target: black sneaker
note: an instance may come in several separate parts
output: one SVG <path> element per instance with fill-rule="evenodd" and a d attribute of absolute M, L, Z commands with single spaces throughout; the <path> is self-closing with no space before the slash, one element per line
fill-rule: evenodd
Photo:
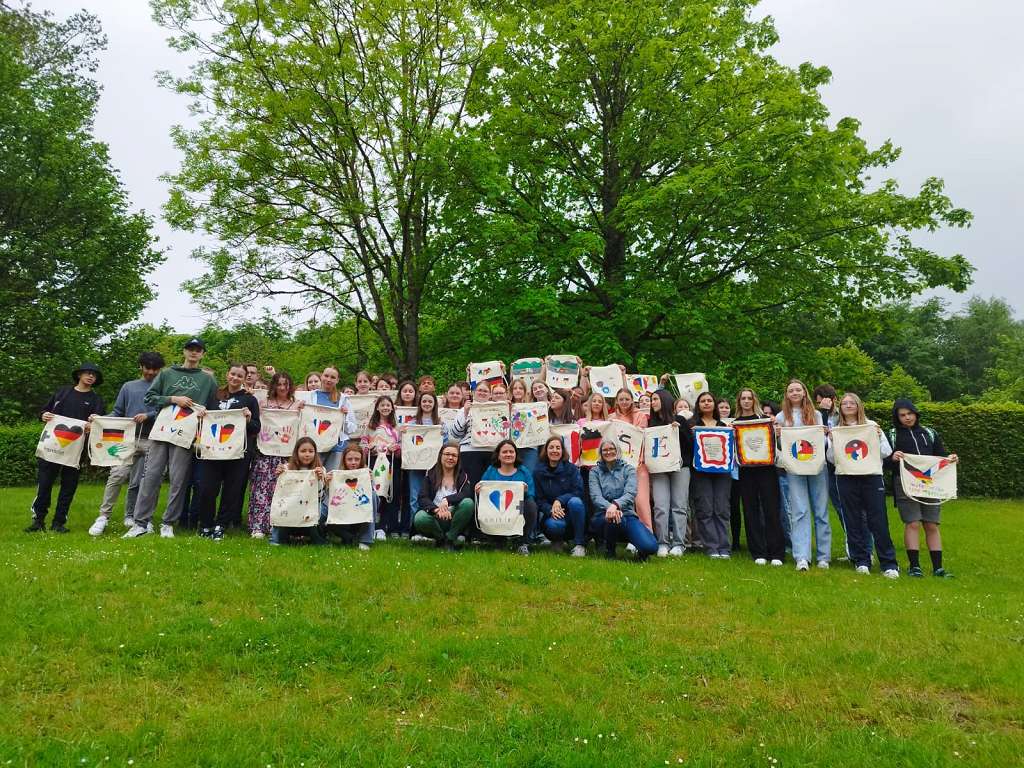
<path fill-rule="evenodd" d="M 948 579 L 949 578 L 954 578 L 952 574 L 948 572 L 943 568 L 939 568 L 933 571 L 933 577 Z"/>
<path fill-rule="evenodd" d="M 918 578 L 923 577 L 923 573 L 922 569 L 918 566 L 913 566 L 908 569 L 908 576 Z"/>
<path fill-rule="evenodd" d="M 69 529 L 62 523 L 51 524 L 51 532 L 64 534 L 69 533 Z"/>
<path fill-rule="evenodd" d="M 198 533 L 199 537 L 211 539 L 213 538 L 213 529 L 209 528 L 201 528 Z"/>
<path fill-rule="evenodd" d="M 224 529 L 220 526 L 216 526 L 213 530 L 210 538 L 214 541 L 222 541 L 224 537 Z"/>
<path fill-rule="evenodd" d="M 27 533 L 32 533 L 41 531 L 45 531 L 45 526 L 44 522 L 34 517 L 30 525 L 23 530 Z"/>

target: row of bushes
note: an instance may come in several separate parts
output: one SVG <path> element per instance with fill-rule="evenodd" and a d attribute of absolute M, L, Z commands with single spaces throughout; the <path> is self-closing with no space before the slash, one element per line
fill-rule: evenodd
<path fill-rule="evenodd" d="M 1024 435 L 1024 405 L 1010 404 L 976 404 L 967 406 L 954 403 L 925 403 L 920 406 L 923 423 L 937 430 L 942 436 L 948 450 L 957 453 L 963 460 L 958 470 L 959 492 L 961 496 L 1006 498 L 1024 496 L 1024 446 L 1013 442 L 1010 438 L 1017 433 Z M 0 486 L 30 485 L 35 482 L 36 469 L 35 448 L 41 429 L 37 422 L 13 427 L 0 426 Z M 886 429 L 892 424 L 891 404 L 875 403 L 866 405 L 869 416 Z M 87 467 L 84 479 L 101 479 L 105 474 L 105 470 Z"/>

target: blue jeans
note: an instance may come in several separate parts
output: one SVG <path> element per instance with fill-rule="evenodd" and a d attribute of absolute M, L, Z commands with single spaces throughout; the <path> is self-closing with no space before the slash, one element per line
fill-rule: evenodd
<path fill-rule="evenodd" d="M 640 520 L 635 514 L 623 515 L 620 523 L 608 523 L 605 517 L 605 513 L 601 511 L 594 514 L 590 524 L 592 532 L 598 541 L 604 540 L 606 557 L 614 557 L 617 543 L 622 542 L 630 542 L 636 549 L 643 560 L 656 553 L 658 548 L 657 540 L 654 535 Z"/>
<path fill-rule="evenodd" d="M 828 509 L 827 471 L 823 468 L 817 475 L 808 475 L 788 474 L 788 494 L 790 506 L 792 553 L 795 560 L 811 561 L 812 517 L 816 535 L 816 560 L 829 562 L 831 555 L 831 532 Z"/>
<path fill-rule="evenodd" d="M 559 520 L 549 516 L 543 521 L 543 529 L 546 536 L 552 541 L 566 541 L 571 533 L 575 545 L 585 545 L 586 539 L 586 514 L 584 502 L 579 497 L 573 496 L 561 500 L 567 514 Z"/>
<path fill-rule="evenodd" d="M 418 496 L 425 480 L 426 470 L 405 470 L 405 475 L 407 479 L 408 491 L 408 502 L 409 520 L 413 520 L 416 514 L 419 510 Z"/>

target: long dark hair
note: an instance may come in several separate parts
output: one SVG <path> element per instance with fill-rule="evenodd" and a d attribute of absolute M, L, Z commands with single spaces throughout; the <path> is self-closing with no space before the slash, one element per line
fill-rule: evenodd
<path fill-rule="evenodd" d="M 423 416 L 430 416 L 432 425 L 439 425 L 438 406 L 438 396 L 434 393 L 421 391 L 417 393 L 416 402 L 416 411 L 415 422 L 418 424 L 423 424 Z M 433 400 L 433 408 L 429 413 L 422 410 L 422 398 L 429 395 Z"/>
<path fill-rule="evenodd" d="M 562 448 L 562 456 L 558 463 L 567 461 L 567 453 L 562 438 L 556 435 L 552 435 L 546 440 L 539 453 L 538 458 L 540 466 L 550 466 L 550 461 L 548 457 L 548 446 L 553 442 L 558 442 Z"/>
<path fill-rule="evenodd" d="M 652 406 L 649 422 L 649 426 L 664 426 L 675 422 L 675 398 L 667 389 L 659 388 L 651 395 L 658 395 L 661 407 L 657 412 Z"/>
<path fill-rule="evenodd" d="M 443 454 L 446 449 L 455 449 L 457 456 L 457 461 L 453 471 L 456 484 L 462 470 L 461 457 L 461 451 L 457 442 L 444 443 L 439 451 L 437 459 L 433 467 L 428 470 L 426 474 L 427 480 L 435 489 L 439 487 L 444 475 L 444 470 L 441 459 Z"/>
<path fill-rule="evenodd" d="M 278 385 L 282 380 L 287 382 L 288 386 L 287 395 L 287 399 L 294 400 L 295 388 L 294 383 L 290 375 L 285 372 L 276 372 L 271 378 L 268 388 L 268 399 L 277 400 L 277 389 Z"/>
<path fill-rule="evenodd" d="M 310 468 L 313 469 L 323 466 L 316 448 L 316 443 L 311 437 L 305 436 L 300 438 L 296 443 L 287 464 L 287 469 L 292 470 L 304 469 L 298 465 L 298 452 L 301 447 L 306 444 L 312 445 L 314 449 L 313 462 Z"/>
<path fill-rule="evenodd" d="M 516 457 L 514 461 L 514 465 L 516 468 L 520 467 L 522 463 L 519 454 L 519 449 L 511 439 L 504 439 L 495 446 L 492 454 L 491 465 L 496 468 L 500 468 L 501 464 L 499 456 L 501 449 L 506 445 L 511 445 L 516 452 Z"/>

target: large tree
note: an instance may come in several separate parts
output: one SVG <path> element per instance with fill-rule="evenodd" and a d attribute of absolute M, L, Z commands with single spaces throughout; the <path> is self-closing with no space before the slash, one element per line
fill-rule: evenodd
<path fill-rule="evenodd" d="M 144 277 L 163 257 L 153 249 L 149 218 L 129 210 L 127 196 L 110 164 L 106 146 L 91 135 L 99 88 L 91 77 L 104 41 L 96 18 L 81 12 L 60 23 L 47 16 L 0 2 L 0 260 L 4 268 L 0 295 L 0 419 L 8 420 L 27 415 L 42 405 L 54 384 L 67 382 L 70 371 L 93 342 L 134 318 L 152 296 Z"/>
<path fill-rule="evenodd" d="M 482 143 L 498 152 L 503 184 L 489 177 L 478 187 L 486 207 L 480 226 L 517 227 L 516 251 L 535 255 L 526 290 L 553 293 L 561 301 L 536 325 L 561 329 L 578 347 L 594 346 L 604 359 L 640 365 L 652 357 L 675 361 L 688 350 L 691 360 L 710 366 L 719 353 L 777 345 L 780 335 L 795 332 L 814 342 L 819 318 L 851 318 L 880 300 L 904 300 L 924 289 L 944 285 L 962 291 L 969 283 L 971 268 L 961 256 L 941 256 L 913 243 L 913 232 L 968 224 L 970 213 L 952 206 L 939 179 L 929 179 L 909 195 L 882 174 L 899 153 L 889 142 L 870 149 L 859 136 L 855 118 L 831 119 L 819 93 L 831 73 L 807 63 L 795 69 L 780 64 L 768 52 L 777 39 L 771 19 L 753 19 L 754 0 L 522 0 L 500 4 L 499 45 L 491 48 L 486 92 L 471 102 Z M 490 253 L 516 257 L 494 238 L 485 245 Z M 524 283 L 519 273 L 508 290 Z"/>
<path fill-rule="evenodd" d="M 465 0 L 309 0 L 305 2 L 275 2 L 271 0 L 153 0 L 158 20 L 176 33 L 175 45 L 197 53 L 201 61 L 173 86 L 193 97 L 202 122 L 196 130 L 177 130 L 176 137 L 185 157 L 168 210 L 171 222 L 185 228 L 201 227 L 223 241 L 224 248 L 198 253 L 210 270 L 192 285 L 194 295 L 210 310 L 232 313 L 256 297 L 295 297 L 291 309 L 324 309 L 363 321 L 378 337 L 393 366 L 406 375 L 417 370 L 420 360 L 420 313 L 436 285 L 446 288 L 458 269 L 451 230 L 467 206 L 451 173 L 466 118 L 464 107 L 489 36 L 486 24 Z"/>

